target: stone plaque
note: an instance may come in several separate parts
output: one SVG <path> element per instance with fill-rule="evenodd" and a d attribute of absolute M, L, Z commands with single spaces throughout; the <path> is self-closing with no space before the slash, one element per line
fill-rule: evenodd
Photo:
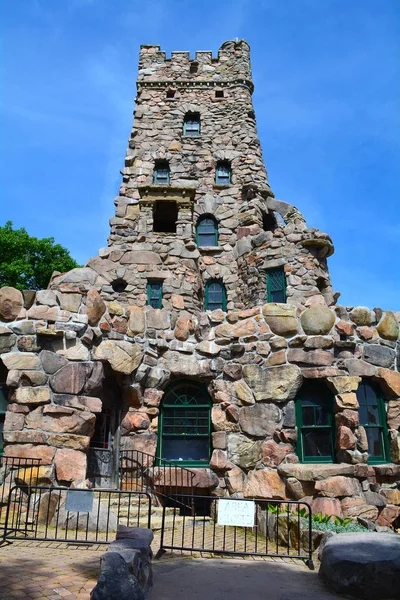
<path fill-rule="evenodd" d="M 73 512 L 90 513 L 93 507 L 94 492 L 89 490 L 68 490 L 67 492 L 66 503 L 65 507 L 67 511 Z"/>
<path fill-rule="evenodd" d="M 248 501 L 224 499 L 220 499 L 218 502 L 218 513 L 217 524 L 220 525 L 234 526 L 251 527 L 255 526 L 255 501 Z"/>

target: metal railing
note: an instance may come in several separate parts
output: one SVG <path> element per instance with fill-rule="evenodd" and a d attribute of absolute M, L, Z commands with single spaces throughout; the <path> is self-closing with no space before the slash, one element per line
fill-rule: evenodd
<path fill-rule="evenodd" d="M 23 489 L 29 488 L 33 483 L 37 483 L 41 459 L 37 458 L 24 458 L 8 456 L 0 456 L 0 533 L 4 528 L 9 494 L 12 487 L 17 485 Z"/>
<path fill-rule="evenodd" d="M 193 496 L 194 492 L 194 483 L 195 473 L 189 469 L 180 466 L 174 462 L 159 458 L 153 456 L 144 452 L 135 450 L 122 450 L 120 453 L 120 469 L 119 467 L 120 479 L 119 486 L 121 490 L 136 490 L 152 492 L 157 496 L 164 498 L 168 498 L 175 497 L 175 500 L 178 504 L 183 495 Z"/>
<path fill-rule="evenodd" d="M 172 550 L 229 555 L 241 555 L 279 557 L 288 557 L 304 560 L 309 568 L 313 570 L 311 523 L 311 508 L 308 503 L 297 501 L 284 501 L 265 499 L 226 499 L 213 496 L 193 496 L 180 494 L 179 499 L 189 505 L 196 505 L 196 514 L 187 515 L 179 506 L 173 503 L 173 514 L 164 507 L 161 534 L 160 549 L 156 557 L 160 557 L 167 550 Z M 254 511 L 254 525 L 250 527 L 236 525 L 218 524 L 219 503 L 227 500 L 236 504 L 230 507 L 233 515 L 243 513 L 240 503 L 251 502 L 255 504 L 246 507 L 247 510 Z"/>
<path fill-rule="evenodd" d="M 151 527 L 151 517 L 152 503 L 150 494 L 144 491 L 129 491 L 97 489 L 91 490 L 54 487 L 30 486 L 26 491 L 16 486 L 10 490 L 2 541 L 8 541 L 22 539 L 64 542 L 78 544 L 106 544 L 114 539 L 119 524 L 128 527 Z"/>

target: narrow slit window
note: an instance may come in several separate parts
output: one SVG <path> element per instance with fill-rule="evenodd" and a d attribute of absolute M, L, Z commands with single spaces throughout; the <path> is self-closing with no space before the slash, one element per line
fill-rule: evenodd
<path fill-rule="evenodd" d="M 224 91 L 222 90 L 216 90 L 215 95 L 216 98 L 223 98 L 224 96 Z"/>
<path fill-rule="evenodd" d="M 173 99 L 175 96 L 175 90 L 169 89 L 171 90 L 167 90 L 167 94 L 166 95 L 167 99 Z"/>
<path fill-rule="evenodd" d="M 386 463 L 389 456 L 387 429 L 386 422 L 386 413 L 383 400 L 377 387 L 368 381 L 363 380 L 360 384 L 357 390 L 357 399 L 359 403 L 359 417 L 360 425 L 364 428 L 368 442 L 369 464 Z"/>
<path fill-rule="evenodd" d="M 224 285 L 221 281 L 215 280 L 211 280 L 206 283 L 205 298 L 205 309 L 213 311 L 219 309 L 226 311 L 226 290 Z"/>
<path fill-rule="evenodd" d="M 230 164 L 226 161 L 221 161 L 217 163 L 216 170 L 216 184 L 223 185 L 229 185 L 231 182 L 231 177 L 232 173 Z"/>
<path fill-rule="evenodd" d="M 7 410 L 8 402 L 8 388 L 6 384 L 7 374 L 7 370 L 0 359 L 0 456 L 2 456 L 4 447 L 3 436 L 3 430 L 5 418 Z"/>
<path fill-rule="evenodd" d="M 184 131 L 183 129 L 184 136 L 191 137 L 195 137 L 200 135 L 200 115 L 197 113 L 189 113 L 185 116 L 184 123 Z"/>
<path fill-rule="evenodd" d="M 162 308 L 162 281 L 154 280 L 150 280 L 152 281 L 148 281 L 147 291 L 148 295 L 148 305 L 152 307 L 157 309 Z"/>
<path fill-rule="evenodd" d="M 155 165 L 154 172 L 154 183 L 168 185 L 170 182 L 170 172 L 169 165 L 167 161 L 157 161 Z"/>
<path fill-rule="evenodd" d="M 218 226 L 215 218 L 211 216 L 206 215 L 199 218 L 196 231 L 196 242 L 199 247 L 214 246 L 218 246 Z"/>
<path fill-rule="evenodd" d="M 267 298 L 267 302 L 271 302 L 286 303 L 286 279 L 284 270 L 283 266 L 278 268 L 269 270 L 266 274 Z"/>

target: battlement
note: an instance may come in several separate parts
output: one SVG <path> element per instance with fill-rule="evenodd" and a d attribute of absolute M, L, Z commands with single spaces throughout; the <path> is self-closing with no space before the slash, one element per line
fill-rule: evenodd
<path fill-rule="evenodd" d="M 211 51 L 196 51 L 195 58 L 191 58 L 189 51 L 173 51 L 168 59 L 166 53 L 162 51 L 159 45 L 142 45 L 140 49 L 138 83 L 150 81 L 154 82 L 159 81 L 211 81 L 232 82 L 239 79 L 251 81 L 250 46 L 245 40 L 227 41 L 220 47 L 217 58 L 213 56 Z"/>

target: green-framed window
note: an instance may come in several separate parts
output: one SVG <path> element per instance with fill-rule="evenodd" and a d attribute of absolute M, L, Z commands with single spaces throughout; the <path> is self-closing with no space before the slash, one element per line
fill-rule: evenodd
<path fill-rule="evenodd" d="M 266 272 L 267 302 L 271 302 L 286 303 L 286 279 L 284 269 L 282 266 L 277 268 L 271 269 Z"/>
<path fill-rule="evenodd" d="M 168 162 L 163 160 L 159 160 L 161 161 L 156 161 L 154 169 L 154 174 L 153 179 L 154 183 L 168 185 L 170 182 L 170 170 Z"/>
<path fill-rule="evenodd" d="M 184 118 L 183 135 L 189 137 L 193 137 L 200 136 L 200 114 L 196 113 L 187 113 Z"/>
<path fill-rule="evenodd" d="M 358 388 L 357 393 L 357 397 L 359 404 L 359 421 L 361 426 L 365 429 L 368 442 L 369 463 L 372 464 L 384 463 L 388 461 L 390 455 L 387 428 L 385 404 L 380 391 L 376 385 L 367 380 L 363 379 Z"/>
<path fill-rule="evenodd" d="M 231 166 L 228 161 L 218 161 L 216 167 L 216 184 L 223 185 L 228 185 L 231 183 L 232 173 Z"/>
<path fill-rule="evenodd" d="M 227 300 L 226 299 L 226 289 L 222 281 L 218 280 L 211 280 L 206 283 L 205 294 L 205 310 L 215 310 L 220 309 L 226 311 Z"/>
<path fill-rule="evenodd" d="M 196 242 L 199 247 L 212 246 L 218 246 L 218 225 L 216 220 L 213 216 L 207 215 L 202 215 L 199 219 L 197 223 L 196 234 Z"/>
<path fill-rule="evenodd" d="M 3 439 L 3 431 L 5 416 L 7 411 L 8 401 L 8 388 L 6 385 L 7 374 L 7 370 L 0 359 L 0 457 L 3 453 L 3 446 L 4 448 Z"/>
<path fill-rule="evenodd" d="M 211 437 L 211 400 L 204 386 L 195 382 L 186 381 L 173 384 L 166 391 L 161 406 L 157 457 L 167 460 L 177 462 L 183 466 L 194 466 L 207 467 L 209 463 L 211 447 L 210 441 Z"/>
<path fill-rule="evenodd" d="M 295 405 L 296 409 L 296 422 L 298 430 L 297 445 L 297 453 L 301 462 L 306 463 L 330 463 L 334 462 L 335 434 L 333 412 L 333 396 L 324 382 L 310 381 L 303 385 L 296 399 Z"/>
<path fill-rule="evenodd" d="M 162 308 L 162 281 L 158 280 L 149 280 L 147 285 L 147 289 L 148 305 L 154 308 Z"/>

